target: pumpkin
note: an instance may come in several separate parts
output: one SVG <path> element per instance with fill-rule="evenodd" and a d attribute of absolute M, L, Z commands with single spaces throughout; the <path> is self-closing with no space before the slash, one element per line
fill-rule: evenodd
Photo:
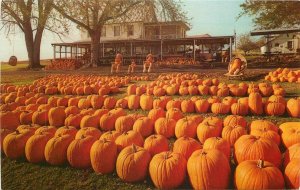
<path fill-rule="evenodd" d="M 13 112 L 9 112 L 11 111 L 7 112 L 0 112 L 0 124 L 2 129 L 6 129 L 15 130 L 20 124 L 19 118 L 17 114 Z"/>
<path fill-rule="evenodd" d="M 39 128 L 35 130 L 35 134 L 46 133 L 48 133 L 54 136 L 57 129 L 56 127 L 52 126 L 43 126 L 39 127 Z"/>
<path fill-rule="evenodd" d="M 107 109 L 113 109 L 115 107 L 117 100 L 113 97 L 106 97 L 104 101 L 104 106 L 103 107 Z"/>
<path fill-rule="evenodd" d="M 144 180 L 147 175 L 148 171 L 148 167 L 151 159 L 151 156 L 149 152 L 145 149 L 136 145 L 132 144 L 132 146 L 129 146 L 123 149 L 118 156 L 116 164 L 116 170 L 117 174 L 123 181 L 130 182 L 135 182 L 139 181 Z"/>
<path fill-rule="evenodd" d="M 49 123 L 48 114 L 49 111 L 47 110 L 43 110 L 41 111 L 35 111 L 32 116 L 32 123 L 34 124 L 43 125 L 47 125 Z"/>
<path fill-rule="evenodd" d="M 187 160 L 189 159 L 193 152 L 195 152 L 197 150 L 202 149 L 202 145 L 199 142 L 192 138 L 188 137 L 179 137 L 175 142 L 173 148 L 173 152 L 175 153 L 179 153 L 183 155 L 186 159 Z"/>
<path fill-rule="evenodd" d="M 140 96 L 134 95 L 130 95 L 128 98 L 128 108 L 131 109 L 135 109 L 135 110 L 139 108 L 140 106 Z"/>
<path fill-rule="evenodd" d="M 300 167 L 299 162 L 300 164 L 300 159 L 298 158 L 299 159 L 294 159 L 290 161 L 288 165 L 286 167 L 284 171 L 284 176 L 286 184 L 286 187 L 289 189 L 298 189 L 300 186 Z"/>
<path fill-rule="evenodd" d="M 147 137 L 153 133 L 154 125 L 154 124 L 153 120 L 147 117 L 141 117 L 136 120 L 135 121 L 133 125 L 132 130 L 140 133 L 143 137 Z"/>
<path fill-rule="evenodd" d="M 175 134 L 176 138 L 184 137 L 184 136 L 193 138 L 196 137 L 197 131 L 197 125 L 195 121 L 191 120 L 190 120 L 186 117 L 177 121 L 175 128 Z"/>
<path fill-rule="evenodd" d="M 230 106 L 224 103 L 214 103 L 211 105 L 211 109 L 212 113 L 217 114 L 227 114 L 230 110 Z"/>
<path fill-rule="evenodd" d="M 226 104 L 230 106 L 235 103 L 237 103 L 237 100 L 234 98 L 230 96 L 228 96 L 222 99 L 222 103 Z"/>
<path fill-rule="evenodd" d="M 230 173 L 231 172 L 230 167 L 228 160 L 223 153 L 215 149 L 210 150 L 198 150 L 193 153 L 187 163 L 187 170 L 189 175 L 190 183 L 194 189 L 227 189 L 229 185 Z M 223 169 L 220 171 L 220 167 Z"/>
<path fill-rule="evenodd" d="M 203 147 L 204 150 L 208 150 L 215 149 L 219 150 L 225 155 L 229 162 L 230 160 L 230 143 L 226 140 L 219 137 L 212 137 L 210 138 L 209 138 L 204 142 Z"/>
<path fill-rule="evenodd" d="M 263 137 L 270 140 L 274 141 L 277 145 L 280 145 L 280 137 L 278 133 L 272 130 L 262 129 L 254 129 L 256 130 L 251 130 L 250 135 L 253 135 L 259 137 Z"/>
<path fill-rule="evenodd" d="M 248 105 L 243 104 L 239 103 L 235 103 L 231 105 L 231 113 L 235 115 L 241 115 L 243 116 L 248 115 Z"/>
<path fill-rule="evenodd" d="M 100 119 L 100 128 L 105 131 L 113 130 L 115 126 L 116 118 L 117 120 L 118 116 L 119 115 L 109 112 L 108 113 L 103 115 Z"/>
<path fill-rule="evenodd" d="M 282 174 L 278 168 L 276 167 L 270 162 L 262 160 L 248 160 L 243 162 L 238 165 L 235 172 L 234 179 L 235 187 L 238 189 L 284 189 L 284 180 Z"/>
<path fill-rule="evenodd" d="M 250 133 L 253 130 L 261 129 L 266 130 L 274 130 L 272 131 L 278 132 L 278 128 L 275 124 L 270 121 L 264 120 L 255 120 L 251 122 L 250 127 Z"/>
<path fill-rule="evenodd" d="M 64 126 L 59 128 L 58 128 L 55 133 L 55 136 L 58 136 L 67 135 L 67 134 L 73 137 L 74 139 L 77 133 L 77 129 L 75 127 L 71 126 Z"/>
<path fill-rule="evenodd" d="M 139 103 L 142 110 L 151 110 L 153 106 L 153 100 L 152 96 L 148 95 L 141 95 L 140 99 L 140 103 Z"/>
<path fill-rule="evenodd" d="M 165 117 L 166 113 L 165 112 L 162 108 L 157 108 L 150 110 L 148 114 L 148 117 L 154 121 L 152 122 L 156 122 L 157 119 Z"/>
<path fill-rule="evenodd" d="M 231 147 L 233 147 L 236 141 L 242 136 L 247 134 L 247 132 L 246 128 L 240 125 L 228 125 L 230 126 L 225 126 L 222 131 L 222 135 L 221 133 L 222 138 L 228 141 Z"/>
<path fill-rule="evenodd" d="M 81 136 L 81 138 L 73 140 L 68 147 L 67 152 L 67 157 L 68 161 L 72 167 L 79 168 L 87 168 L 91 166 L 90 154 L 90 150 L 93 144 L 97 139 L 95 137 L 91 136 Z"/>
<path fill-rule="evenodd" d="M 202 123 L 199 124 L 197 128 L 197 136 L 199 140 L 202 144 L 206 141 L 205 140 L 211 137 L 217 137 L 221 135 L 222 129 L 222 120 L 216 117 L 208 117 L 210 118 L 205 118 Z"/>
<path fill-rule="evenodd" d="M 289 99 L 287 102 L 287 106 L 286 106 L 288 114 L 292 117 L 299 118 L 300 118 L 300 99 L 298 98 L 299 99 L 293 98 Z"/>
<path fill-rule="evenodd" d="M 162 152 L 158 154 L 155 155 L 152 159 L 149 165 L 149 173 L 152 180 L 155 186 L 160 189 L 173 189 L 181 185 L 184 181 L 186 173 L 186 160 L 182 154 L 174 153 L 170 152 L 166 151 L 168 152 Z"/>
<path fill-rule="evenodd" d="M 196 101 L 195 104 L 195 111 L 198 113 L 207 113 L 210 106 L 210 105 L 206 99 L 200 99 Z"/>
<path fill-rule="evenodd" d="M 298 144 L 295 144 L 289 147 L 284 154 L 284 161 L 283 163 L 284 169 L 290 161 L 294 159 L 300 159 L 300 143 L 296 143 Z"/>
<path fill-rule="evenodd" d="M 219 88 L 216 95 L 219 97 L 224 97 L 229 95 L 229 88 L 227 87 L 221 87 L 223 88 Z"/>
<path fill-rule="evenodd" d="M 271 102 L 267 102 L 265 106 L 265 112 L 267 115 L 276 116 L 280 116 L 284 114 L 285 112 L 285 105 L 281 103 Z"/>
<path fill-rule="evenodd" d="M 107 141 L 111 141 L 115 142 L 116 138 L 120 136 L 121 134 L 120 132 L 116 131 L 108 131 L 104 133 L 100 136 L 100 140 L 102 140 L 106 139 Z"/>
<path fill-rule="evenodd" d="M 80 113 L 80 109 L 76 106 L 70 106 L 65 109 L 66 117 L 67 117 L 72 114 L 79 114 Z"/>
<path fill-rule="evenodd" d="M 234 145 L 234 156 L 236 163 L 240 163 L 246 160 L 252 160 L 263 159 L 266 161 L 273 163 L 276 167 L 280 167 L 281 163 L 281 154 L 279 149 L 276 143 L 275 142 L 265 138 L 261 137 L 256 137 L 252 135 L 244 135 L 239 138 Z"/>
<path fill-rule="evenodd" d="M 54 107 L 50 109 L 48 113 L 49 124 L 52 126 L 59 127 L 63 126 L 65 121 L 66 115 L 64 109 L 64 107 Z"/>
<path fill-rule="evenodd" d="M 2 153 L 3 151 L 3 142 L 5 137 L 9 134 L 14 132 L 14 131 L 7 129 L 1 129 L 3 128 L 0 129 L 1 133 L 1 137 L 0 135 L 1 139 L 0 137 L 1 142 L 0 147 Z"/>
<path fill-rule="evenodd" d="M 69 115 L 67 118 L 66 116 L 65 123 L 64 121 L 65 126 L 72 126 L 76 128 L 80 128 L 80 123 L 82 119 L 85 115 L 83 114 L 76 114 L 74 115 L 73 114 Z"/>
<path fill-rule="evenodd" d="M 32 163 L 37 163 L 45 161 L 44 150 L 45 152 L 45 147 L 47 143 L 54 135 L 54 133 L 50 133 L 45 131 L 43 132 L 35 133 L 34 135 L 30 137 L 26 143 L 25 150 L 25 154 L 28 161 Z"/>
<path fill-rule="evenodd" d="M 151 156 L 153 156 L 157 154 L 162 152 L 170 150 L 169 149 L 169 144 L 168 140 L 165 136 L 156 134 L 154 135 L 152 135 L 146 138 L 144 144 L 144 148 L 150 152 Z"/>
<path fill-rule="evenodd" d="M 230 115 L 226 117 L 223 122 L 224 127 L 229 126 L 234 126 L 239 125 L 245 128 L 247 127 L 247 122 L 244 117 L 236 115 Z"/>
<path fill-rule="evenodd" d="M 125 109 L 128 108 L 128 100 L 124 98 L 117 100 L 115 107 L 116 108 L 121 108 Z"/>
<path fill-rule="evenodd" d="M 6 156 L 11 159 L 17 159 L 22 157 L 25 156 L 25 149 L 26 143 L 30 137 L 34 134 L 34 130 L 20 130 L 16 129 L 15 132 L 8 134 L 3 141 L 3 150 Z"/>
<path fill-rule="evenodd" d="M 263 109 L 262 98 L 260 94 L 258 93 L 250 93 L 248 101 L 249 110 L 250 110 L 252 114 L 257 115 L 261 115 L 263 113 Z"/>
<path fill-rule="evenodd" d="M 32 122 L 32 116 L 34 112 L 35 111 L 22 111 L 19 118 L 20 118 L 20 123 L 24 125 L 31 124 Z"/>
<path fill-rule="evenodd" d="M 90 151 L 90 155 L 91 163 L 92 167 L 96 173 L 105 174 L 111 173 L 114 171 L 117 158 L 117 147 L 114 141 L 107 140 L 105 139 L 106 138 L 95 141 L 95 142 L 92 146 Z"/>
<path fill-rule="evenodd" d="M 135 95 L 136 94 L 136 90 L 137 86 L 134 84 L 132 84 L 128 86 L 127 89 L 127 95 Z"/>
<path fill-rule="evenodd" d="M 79 130 L 78 131 L 76 134 L 75 139 L 79 139 L 83 136 L 93 136 L 94 138 L 99 139 L 102 133 L 101 132 L 99 129 L 92 127 L 85 127 L 87 128 L 83 128 Z"/>
<path fill-rule="evenodd" d="M 284 130 L 281 135 L 283 145 L 287 148 L 288 148 L 293 145 L 299 143 L 300 143 L 300 127 L 298 126 L 294 126 L 290 127 Z"/>
<path fill-rule="evenodd" d="M 115 123 L 115 127 L 116 131 L 120 132 L 121 133 L 128 132 L 126 131 L 132 130 L 134 122 L 134 119 L 130 116 L 122 116 L 118 118 L 117 118 Z"/>
<path fill-rule="evenodd" d="M 175 108 L 179 109 L 180 111 L 181 109 L 181 101 L 182 100 L 175 99 L 168 101 L 168 103 L 166 105 L 166 109 L 169 110 Z"/>
<path fill-rule="evenodd" d="M 115 142 L 117 146 L 118 152 L 119 152 L 126 147 L 131 145 L 134 144 L 142 147 L 144 143 L 144 140 L 140 133 L 131 130 L 131 131 L 126 132 L 122 134 L 116 138 Z"/>
<path fill-rule="evenodd" d="M 173 109 L 169 109 L 166 113 L 166 118 L 173 119 L 176 121 L 177 121 L 182 118 L 183 118 L 183 115 L 181 111 L 177 108 L 171 108 Z"/>
<path fill-rule="evenodd" d="M 160 118 L 156 120 L 154 128 L 155 129 L 155 133 L 161 135 L 165 136 L 167 138 L 173 137 L 175 135 L 175 131 L 176 121 L 173 119 L 164 118 Z"/>
<path fill-rule="evenodd" d="M 230 65 L 229 73 L 232 75 L 234 74 L 236 70 L 240 70 L 242 65 L 242 62 L 240 58 L 235 58 L 231 64 Z"/>
<path fill-rule="evenodd" d="M 194 106 L 194 102 L 191 100 L 183 100 L 181 103 L 181 111 L 184 113 L 190 113 L 194 112 L 195 108 Z"/>
<path fill-rule="evenodd" d="M 94 95 L 90 98 L 92 99 L 90 100 L 92 108 L 97 109 L 103 108 L 102 107 L 104 103 L 105 98 L 103 96 L 99 95 Z"/>
<path fill-rule="evenodd" d="M 204 95 L 208 95 L 209 93 L 209 87 L 205 85 L 199 85 L 198 88 L 199 94 L 203 96 Z"/>

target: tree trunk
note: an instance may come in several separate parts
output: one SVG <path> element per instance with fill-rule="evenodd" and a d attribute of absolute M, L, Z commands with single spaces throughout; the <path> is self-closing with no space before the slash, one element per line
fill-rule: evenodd
<path fill-rule="evenodd" d="M 90 66 L 96 67 L 100 59 L 100 37 L 101 33 L 100 30 L 94 30 L 94 31 L 90 33 L 91 39 L 91 59 Z"/>
<path fill-rule="evenodd" d="M 34 67 L 32 68 L 41 68 L 42 66 L 40 64 L 40 49 L 42 37 L 43 29 L 38 29 L 36 33 L 34 41 L 33 57 L 33 61 Z"/>

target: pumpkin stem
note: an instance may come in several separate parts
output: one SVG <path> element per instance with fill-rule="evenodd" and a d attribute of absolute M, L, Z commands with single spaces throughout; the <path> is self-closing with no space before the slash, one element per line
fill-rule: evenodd
<path fill-rule="evenodd" d="M 258 160 L 257 166 L 260 168 L 263 168 L 264 166 L 264 160 L 260 160 L 262 159 Z"/>
<path fill-rule="evenodd" d="M 20 131 L 17 129 L 15 130 L 16 134 L 20 134 Z"/>
<path fill-rule="evenodd" d="M 165 160 L 168 159 L 169 155 L 169 151 L 168 150 L 165 154 L 164 158 Z"/>
<path fill-rule="evenodd" d="M 86 137 L 83 135 L 81 135 L 81 139 L 84 139 Z"/>
<path fill-rule="evenodd" d="M 133 153 L 136 153 L 137 152 L 137 148 L 135 144 L 132 144 Z"/>

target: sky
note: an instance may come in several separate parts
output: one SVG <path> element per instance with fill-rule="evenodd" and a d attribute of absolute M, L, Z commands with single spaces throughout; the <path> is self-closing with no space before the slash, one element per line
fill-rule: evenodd
<path fill-rule="evenodd" d="M 190 18 L 191 30 L 187 32 L 187 35 L 204 34 L 209 34 L 213 36 L 233 35 L 235 29 L 237 35 L 238 35 L 250 32 L 254 28 L 250 17 L 244 16 L 237 20 L 237 17 L 242 10 L 239 5 L 245 1 L 243 0 L 182 0 L 183 9 L 187 14 L 188 18 Z M 13 55 L 17 56 L 19 60 L 28 60 L 24 37 L 24 35 L 17 28 L 16 30 L 16 34 L 7 37 L 4 30 L 0 30 L 0 61 L 8 61 L 9 57 Z M 56 35 L 46 31 L 43 36 L 41 48 L 41 59 L 46 59 L 53 58 L 53 49 L 50 43 L 58 42 L 62 42 Z M 80 40 L 80 34 L 75 27 L 68 36 L 63 37 L 64 42 L 70 42 Z"/>

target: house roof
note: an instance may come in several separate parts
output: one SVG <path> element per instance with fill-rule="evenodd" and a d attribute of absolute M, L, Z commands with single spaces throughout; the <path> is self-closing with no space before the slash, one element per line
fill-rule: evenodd
<path fill-rule="evenodd" d="M 251 36 L 263 35 L 278 34 L 284 34 L 289 33 L 300 32 L 300 28 L 291 28 L 289 29 L 280 29 L 264 30 L 260 30 L 252 31 L 250 32 Z"/>

